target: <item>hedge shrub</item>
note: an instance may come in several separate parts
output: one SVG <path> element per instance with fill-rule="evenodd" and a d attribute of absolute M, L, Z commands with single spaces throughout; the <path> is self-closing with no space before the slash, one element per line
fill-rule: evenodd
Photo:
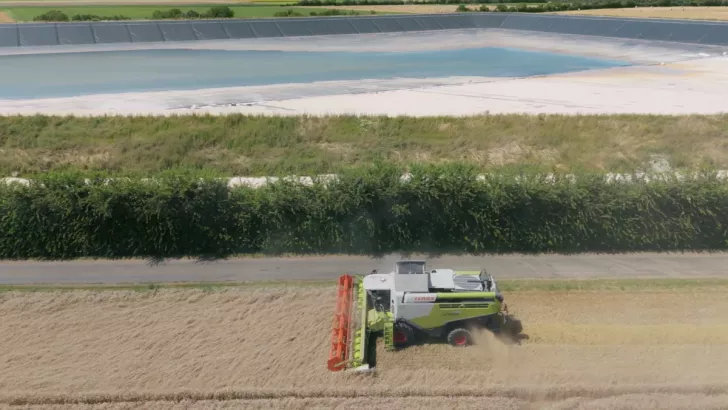
<path fill-rule="evenodd" d="M 0 259 L 68 259 L 82 257 L 136 257 L 223 256 L 241 253 L 341 253 L 374 255 L 396 252 L 469 253 L 554 253 L 695 250 L 728 249 L 728 184 L 705 175 L 697 180 L 652 182 L 608 183 L 602 175 L 579 175 L 575 182 L 562 175 L 549 182 L 540 175 L 528 175 L 519 180 L 512 175 L 498 175 L 479 180 L 474 169 L 465 166 L 451 165 L 414 168 L 410 182 L 400 182 L 401 169 L 385 166 L 346 171 L 336 183 L 307 186 L 283 181 L 257 189 L 245 187 L 227 188 L 226 181 L 202 180 L 184 176 L 168 176 L 151 182 L 122 180 L 108 182 L 100 177 L 87 183 L 75 175 L 47 175 L 28 185 L 0 185 Z"/>
<path fill-rule="evenodd" d="M 59 22 L 66 22 L 70 20 L 68 15 L 59 10 L 51 10 L 44 13 L 33 18 L 33 21 L 38 21 Z"/>
<path fill-rule="evenodd" d="M 131 18 L 123 15 L 102 16 L 90 14 L 76 14 L 69 18 L 67 14 L 59 10 L 51 10 L 33 18 L 33 21 L 58 22 L 77 21 L 110 21 L 131 20 Z"/>
<path fill-rule="evenodd" d="M 206 19 L 229 18 L 233 18 L 235 14 L 231 8 L 227 6 L 213 6 L 205 12 L 201 13 L 191 9 L 185 12 L 178 8 L 174 8 L 167 10 L 157 10 L 152 13 L 152 19 L 156 20 L 179 19 Z"/>

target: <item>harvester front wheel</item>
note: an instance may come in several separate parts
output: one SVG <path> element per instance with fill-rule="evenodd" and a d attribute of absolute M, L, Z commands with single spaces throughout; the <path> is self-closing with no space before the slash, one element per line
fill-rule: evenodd
<path fill-rule="evenodd" d="M 447 339 L 449 344 L 456 347 L 462 347 L 467 346 L 473 344 L 473 339 L 471 333 L 466 329 L 458 328 L 453 330 L 448 334 Z"/>
<path fill-rule="evenodd" d="M 395 348 L 403 348 L 407 346 L 411 345 L 415 343 L 416 334 L 414 329 L 406 323 L 399 322 L 395 324 L 394 329 L 393 340 L 393 344 Z"/>

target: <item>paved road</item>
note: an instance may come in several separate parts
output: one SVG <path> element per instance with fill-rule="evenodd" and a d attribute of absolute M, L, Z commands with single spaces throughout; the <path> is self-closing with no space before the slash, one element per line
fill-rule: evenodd
<path fill-rule="evenodd" d="M 344 256 L 285 258 L 237 259 L 207 263 L 191 261 L 170 261 L 162 265 L 151 266 L 143 260 L 104 261 L 38 262 L 0 262 L 0 284 L 61 283 L 65 284 L 157 282 L 214 281 L 245 281 L 299 279 L 332 279 L 343 273 L 365 274 L 376 268 L 381 271 L 389 271 L 400 255 L 391 255 L 381 259 Z M 485 267 L 498 278 L 641 277 L 728 277 L 728 253 L 714 254 L 672 254 L 588 255 L 566 256 L 555 255 L 541 256 L 492 256 L 488 257 L 448 256 L 429 260 L 432 267 L 447 267 L 476 270 Z"/>

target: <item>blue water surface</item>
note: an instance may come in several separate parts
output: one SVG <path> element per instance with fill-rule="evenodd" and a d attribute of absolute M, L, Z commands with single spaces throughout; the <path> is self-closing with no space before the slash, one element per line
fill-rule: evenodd
<path fill-rule="evenodd" d="M 448 77 L 453 76 L 524 77 L 630 65 L 626 62 L 503 48 L 472 48 L 411 52 L 269 51 L 240 51 L 176 49 L 90 52 L 0 56 L 0 99 L 18 99 L 60 97 L 104 93 L 180 90 L 335 80 Z"/>

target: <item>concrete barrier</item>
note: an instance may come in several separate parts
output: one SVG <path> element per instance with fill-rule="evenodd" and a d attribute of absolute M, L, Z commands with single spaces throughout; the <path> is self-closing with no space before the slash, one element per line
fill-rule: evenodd
<path fill-rule="evenodd" d="M 306 186 L 310 186 L 317 182 L 327 183 L 336 181 L 338 177 L 336 174 L 323 174 L 315 176 L 296 176 L 276 177 L 272 176 L 252 177 L 239 176 L 226 178 L 219 178 L 220 181 L 227 181 L 228 187 L 246 186 L 254 188 L 260 188 L 270 183 L 274 183 L 282 179 L 286 181 L 299 183 Z M 631 174 L 609 173 L 605 173 L 604 176 L 607 183 L 612 183 L 653 182 L 672 178 L 676 178 L 683 181 L 691 176 L 680 172 L 666 172 L 662 173 L 635 173 Z M 0 178 L 0 182 L 8 185 L 17 184 L 28 186 L 31 182 L 30 179 L 14 177 Z M 719 170 L 714 173 L 715 178 L 719 180 L 728 181 L 728 170 Z M 555 181 L 555 174 L 544 174 L 542 180 L 546 183 Z M 400 176 L 400 181 L 404 183 L 409 181 L 413 175 L 407 173 Z M 566 178 L 573 182 L 576 182 L 576 176 L 572 174 L 567 174 Z M 479 175 L 477 179 L 483 181 L 491 175 Z M 141 181 L 154 181 L 154 178 L 145 178 Z M 698 173 L 693 173 L 692 178 L 700 176 Z M 111 178 L 105 181 L 107 183 L 115 179 Z M 89 184 L 89 178 L 84 181 Z M 515 180 L 522 180 L 518 176 Z"/>
<path fill-rule="evenodd" d="M 517 30 L 641 40 L 663 41 L 707 45 L 728 45 L 728 23 L 720 22 L 653 19 L 634 19 L 517 13 L 461 13 L 433 15 L 399 15 L 269 19 L 238 19 L 170 21 L 143 21 L 0 24 L 0 47 L 17 47 L 193 41 L 329 35 L 363 34 L 465 29 L 494 29 Z"/>

